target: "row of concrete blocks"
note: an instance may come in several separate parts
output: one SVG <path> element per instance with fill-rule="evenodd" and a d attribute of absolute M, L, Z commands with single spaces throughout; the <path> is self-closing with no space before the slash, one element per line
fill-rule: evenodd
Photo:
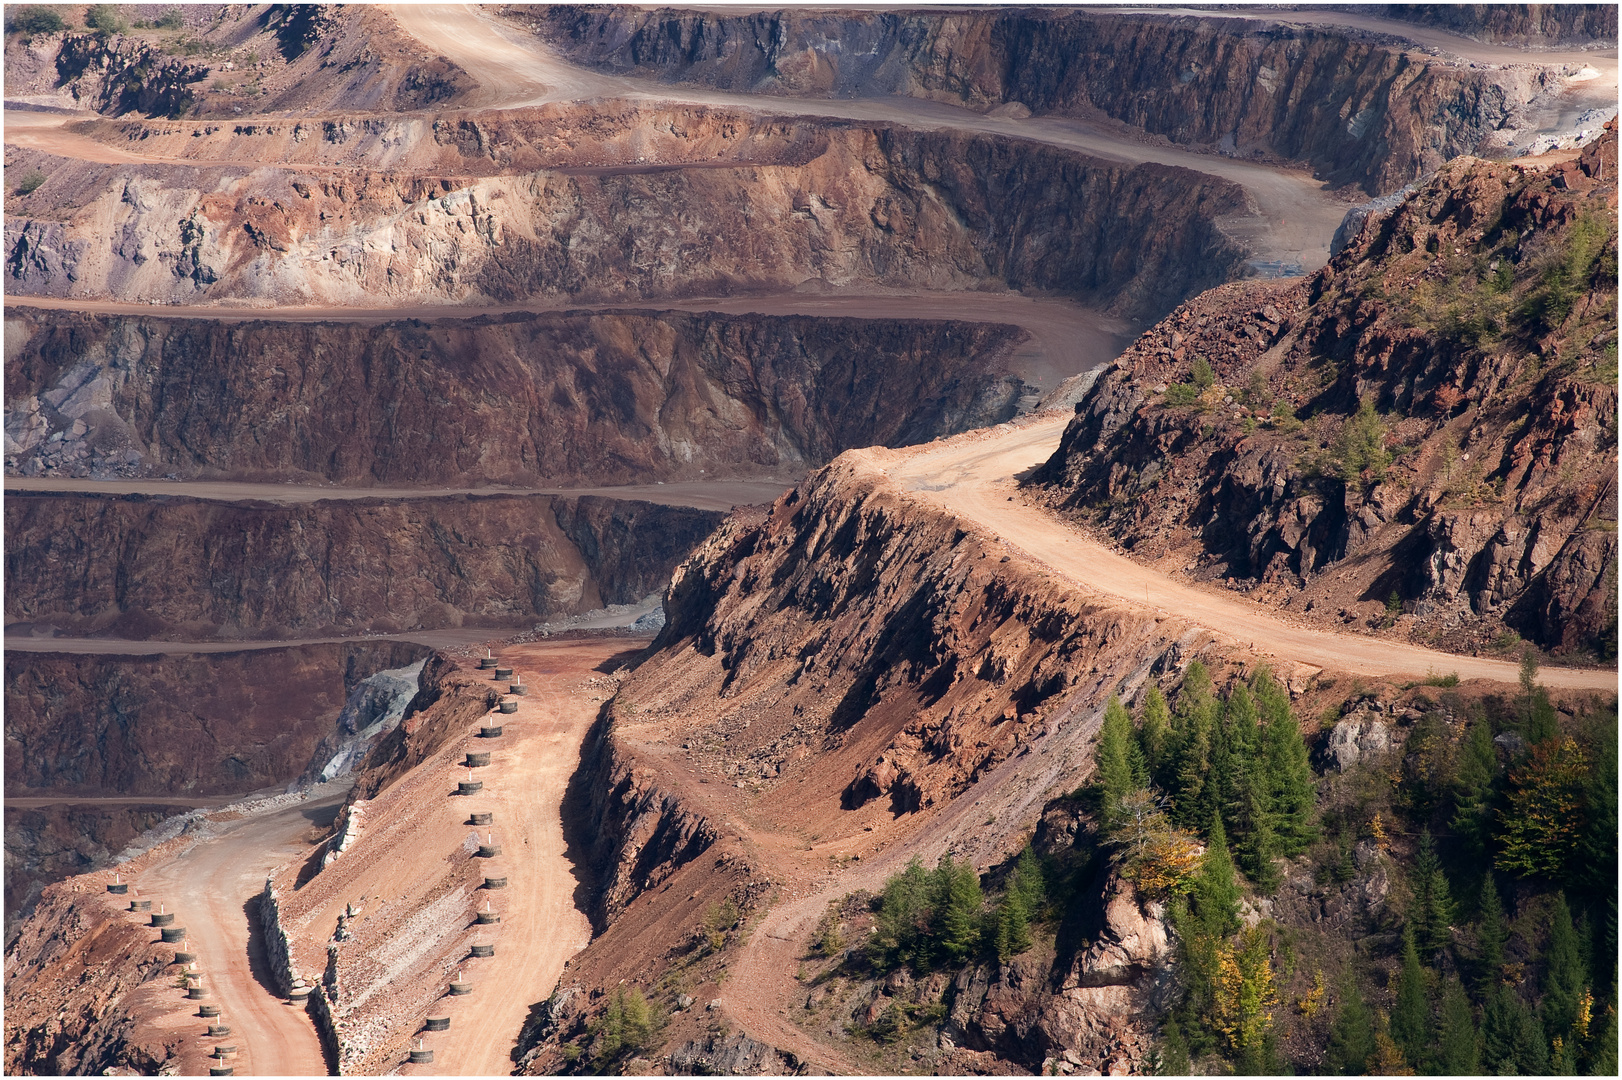
<path fill-rule="evenodd" d="M 469 768 L 485 767 L 491 764 L 491 754 L 487 752 L 468 752 L 463 765 Z M 409 1051 L 409 1064 L 430 1064 L 434 1062 L 433 1049 L 415 1048 Z M 432 1032 L 449 1030 L 451 1019 L 448 1015 L 425 1018 L 424 1030 Z M 498 668 L 495 658 L 480 658 L 480 669 L 495 669 L 494 678 L 498 680 L 511 677 L 511 668 Z M 473 985 L 459 979 L 448 984 L 446 996 L 465 996 L 472 993 Z M 494 944 L 475 944 L 470 947 L 470 957 L 475 958 L 494 957 Z M 472 795 L 482 790 L 483 781 L 463 781 L 458 784 L 458 795 Z M 475 912 L 475 925 L 492 925 L 500 922 L 499 914 L 488 911 Z M 472 812 L 467 823 L 476 826 L 493 824 L 493 812 Z M 482 887 L 488 891 L 507 887 L 507 877 L 485 876 Z M 478 856 L 486 858 L 498 856 L 502 851 L 500 845 L 489 842 L 479 845 Z M 497 738 L 503 736 L 503 725 L 487 725 L 480 727 L 479 738 Z M 517 702 L 501 702 L 498 707 L 501 714 L 511 714 L 517 711 Z M 510 689 L 513 694 L 523 694 L 527 690 L 515 682 Z"/>

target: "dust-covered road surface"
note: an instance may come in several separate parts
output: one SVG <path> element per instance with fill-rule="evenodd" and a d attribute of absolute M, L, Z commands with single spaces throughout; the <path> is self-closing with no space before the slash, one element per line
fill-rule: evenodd
<path fill-rule="evenodd" d="M 1082 588 L 1125 603 L 1196 622 L 1222 638 L 1282 660 L 1364 676 L 1393 677 L 1455 672 L 1463 679 L 1487 679 L 1513 684 L 1519 680 L 1518 664 L 1440 652 L 1392 640 L 1293 625 L 1270 610 L 1244 599 L 1200 588 L 1133 561 L 1089 539 L 1062 519 L 1019 498 L 1017 476 L 1048 459 L 1057 447 L 1069 416 L 1046 412 L 1017 425 L 959 437 L 944 445 L 889 453 L 882 460 L 863 450 L 873 464 L 911 493 L 985 529 Z M 1539 679 L 1553 688 L 1616 691 L 1616 671 L 1548 667 L 1540 669 Z"/>
<path fill-rule="evenodd" d="M 211 993 L 207 1003 L 221 1006 L 220 1021 L 233 1029 L 228 1042 L 239 1047 L 232 1063 L 238 1075 L 323 1076 L 329 1072 L 315 1028 L 303 1005 L 293 1006 L 271 993 L 260 934 L 250 924 L 250 909 L 270 870 L 309 851 L 313 831 L 330 820 L 345 793 L 340 791 L 245 818 L 239 826 L 182 850 L 175 857 L 147 868 L 138 879 L 141 896 L 163 902 L 188 931 L 184 948 L 195 953 L 203 985 Z"/>

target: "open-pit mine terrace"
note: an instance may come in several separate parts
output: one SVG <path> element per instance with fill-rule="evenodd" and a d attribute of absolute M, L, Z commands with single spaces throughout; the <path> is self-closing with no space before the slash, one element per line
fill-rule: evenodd
<path fill-rule="evenodd" d="M 773 898 L 722 985 L 673 1023 L 697 1047 L 712 1016 L 783 1068 L 865 1069 L 786 1019 L 796 961 L 827 902 L 948 849 L 987 865 L 1028 829 L 1046 793 L 1081 776 L 1106 686 L 1135 684 L 1169 651 L 1272 664 L 1294 687 L 1337 676 L 1514 683 L 1516 665 L 1305 624 L 1240 596 L 1132 561 L 1027 497 L 1019 482 L 1052 455 L 1090 376 L 1188 297 L 1241 277 L 1294 278 L 1323 268 L 1348 208 L 1398 190 L 1457 154 L 1552 142 L 1616 96 L 1615 49 L 1519 49 L 1361 13 L 1146 10 L 785 15 L 782 54 L 763 61 L 751 12 L 420 5 L 309 11 L 263 6 L 187 15 L 214 71 L 89 34 L 59 63 L 48 35 L 6 41 L 6 1063 L 9 1071 L 488 1074 L 558 1066 L 542 1043 L 584 1007 L 578 988 L 638 979 L 723 900 Z M 999 684 L 958 677 L 946 719 L 972 729 L 945 780 L 907 773 L 907 725 L 932 705 L 886 683 L 937 646 Z M 1545 666 L 1539 678 L 1560 692 L 1614 691 L 1614 671 Z M 251 48 L 267 109 L 217 63 Z M 1040 645 L 1059 623 L 1080 627 L 1059 678 Z M 140 68 L 147 105 L 120 106 L 115 74 Z"/>

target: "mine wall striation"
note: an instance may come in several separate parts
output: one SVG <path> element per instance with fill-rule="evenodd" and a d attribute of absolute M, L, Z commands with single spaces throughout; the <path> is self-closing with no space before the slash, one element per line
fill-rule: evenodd
<path fill-rule="evenodd" d="M 13 168 L 38 168 L 52 179 L 35 193 L 9 201 L 4 237 L 8 296 L 115 298 L 127 302 L 377 306 L 559 302 L 632 303 L 662 298 L 784 292 L 807 284 L 940 290 L 1008 287 L 1067 296 L 1132 317 L 1156 317 L 1185 296 L 1238 275 L 1248 251 L 1220 231 L 1215 219 L 1248 208 L 1239 186 L 1207 174 L 1153 164 L 1128 165 L 1015 139 L 859 123 L 800 120 L 778 122 L 796 146 L 813 130 L 821 152 L 786 164 L 739 162 L 539 171 L 510 176 L 420 175 L 373 168 L 312 173 L 263 167 L 72 163 L 26 147 L 13 151 Z"/>
<path fill-rule="evenodd" d="M 1255 596 L 1334 627 L 1375 627 L 1468 653 L 1513 632 L 1554 653 L 1614 657 L 1616 626 L 1616 198 L 1614 129 L 1574 158 L 1548 167 L 1457 161 L 1388 212 L 1369 219 L 1330 265 L 1303 284 L 1222 286 L 1178 309 L 1098 377 L 1069 424 L 1057 453 L 1033 479 L 1056 509 L 1147 559 L 1179 558 L 1196 577 L 1236 584 Z M 1349 433 L 1362 429 L 1379 441 L 1372 459 L 1353 459 Z M 1201 359 L 1213 370 L 1209 388 L 1185 382 Z"/>
<path fill-rule="evenodd" d="M 7 466 L 30 476 L 101 472 L 371 484 L 595 484 L 728 478 L 819 465 L 851 446 L 918 442 L 1010 418 L 1029 389 L 1006 366 L 1024 332 L 1003 324 L 662 313 L 528 314 L 461 320 L 305 324 L 109 316 L 8 307 Z M 605 503 L 558 503 L 541 540 L 598 552 L 600 581 L 625 571 L 626 557 L 610 539 L 623 529 Z M 278 512 L 333 535 L 340 521 L 368 514 L 383 529 L 397 511 L 335 508 Z M 480 500 L 456 504 L 491 528 L 520 503 Z M 422 524 L 415 545 L 455 547 L 456 541 Z M 525 606 L 563 606 L 541 596 Z"/>
<path fill-rule="evenodd" d="M 1328 182 L 1379 194 L 1399 188 L 1460 153 L 1468 153 L 1539 94 L 1558 87 L 1558 78 L 1529 65 L 1513 77 L 1461 68 L 1375 34 L 1340 28 L 1303 28 L 1225 18 L 1030 11 L 940 14 L 781 12 L 730 14 L 559 5 L 515 16 L 581 63 L 606 70 L 738 91 L 815 97 L 902 94 L 983 109 L 1018 105 L 1038 114 L 1109 117 L 1172 142 L 1248 157 L 1307 162 Z"/>
<path fill-rule="evenodd" d="M 1355 10 L 1372 11 L 1386 17 L 1444 29 L 1483 41 L 1549 46 L 1563 44 L 1616 45 L 1618 32 L 1618 13 L 1614 4 L 1597 4 L 1409 4 L 1357 5 Z"/>
<path fill-rule="evenodd" d="M 6 658 L 6 790 L 14 796 L 199 796 L 233 795 L 288 783 L 302 773 L 343 707 L 353 684 L 374 671 L 408 664 L 430 651 L 421 645 L 392 642 L 308 645 L 208 655 L 90 656 L 12 651 Z M 79 718 L 72 729 L 61 725 L 64 715 Z"/>
<path fill-rule="evenodd" d="M 634 603 L 664 587 L 673 568 L 725 516 L 720 512 L 595 497 L 501 495 L 392 500 L 340 500 L 294 505 L 157 497 L 9 493 L 5 501 L 7 620 L 49 624 L 68 635 L 200 641 L 226 636 L 245 639 L 307 638 L 460 626 L 520 628 L 617 604 Z"/>

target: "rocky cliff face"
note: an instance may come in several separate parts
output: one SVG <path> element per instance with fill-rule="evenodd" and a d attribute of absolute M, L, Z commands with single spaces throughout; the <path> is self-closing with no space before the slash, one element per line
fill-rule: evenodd
<path fill-rule="evenodd" d="M 475 178 L 372 171 L 299 172 L 294 170 L 72 163 L 30 150 L 8 150 L 8 167 L 40 170 L 49 178 L 36 192 L 7 199 L 7 293 L 193 303 L 233 299 L 284 304 L 409 305 L 561 299 L 609 303 L 641 298 L 784 291 L 808 282 L 948 290 L 1006 286 L 1078 297 L 1136 316 L 1158 314 L 1185 295 L 1236 275 L 1245 253 L 1216 227 L 1215 218 L 1246 206 L 1237 186 L 1207 175 L 1153 165 L 1126 166 L 1013 140 L 849 123 L 785 123 L 780 126 L 797 154 L 807 127 L 818 131 L 816 157 L 786 165 L 721 162 L 677 168 L 639 164 Z M 567 143 L 598 140 L 578 114 L 556 134 Z M 733 120 L 716 112 L 689 133 L 700 142 Z"/>
<path fill-rule="evenodd" d="M 1095 383 L 1038 480 L 1061 510 L 1106 532 L 1136 554 L 1237 586 L 1301 615 L 1469 649 L 1522 636 L 1555 653 L 1614 656 L 1616 627 L 1616 143 L 1614 131 L 1583 151 L 1511 166 L 1457 161 L 1388 214 L 1371 217 L 1327 269 L 1298 287 L 1229 286 L 1198 298 L 1151 331 Z M 1211 375 L 1189 383 L 1202 361 Z"/>
<path fill-rule="evenodd" d="M 6 790 L 14 796 L 203 796 L 237 794 L 285 784 L 303 772 L 319 740 L 330 731 L 354 683 L 375 671 L 409 662 L 426 651 L 422 646 L 384 642 L 352 645 L 313 645 L 208 655 L 84 656 L 12 651 L 6 657 Z"/>
<path fill-rule="evenodd" d="M 1540 93 L 1559 85 L 1559 77 L 1530 67 L 1511 74 L 1460 69 L 1345 28 L 1288 28 L 1262 22 L 1144 14 L 1010 11 L 939 14 L 764 12 L 737 15 L 654 9 L 557 6 L 515 15 L 578 62 L 645 76 L 737 90 L 811 96 L 906 94 L 986 109 L 1016 104 L 1045 115 L 1103 114 L 1177 143 L 1249 156 L 1308 162 L 1330 184 L 1360 186 L 1372 194 L 1396 189 L 1459 153 L 1467 153 Z"/>
<path fill-rule="evenodd" d="M 615 604 L 634 603 L 667 584 L 671 570 L 725 516 L 718 512 L 593 497 L 493 496 L 395 500 L 336 500 L 290 506 L 191 499 L 13 494 L 6 499 L 7 620 L 49 624 L 68 634 L 198 641 L 213 638 L 300 638 L 461 626 L 522 627 Z"/>
<path fill-rule="evenodd" d="M 7 35 L 5 69 L 8 96 L 111 115 L 236 117 L 244 112 L 323 111 L 339 108 L 408 112 L 447 102 L 467 92 L 474 84 L 464 71 L 402 32 L 388 13 L 376 8 L 307 4 L 181 5 L 181 27 L 127 27 L 112 34 L 74 32 L 40 35 Z M 125 8 L 120 14 L 127 23 L 161 13 Z"/>
<path fill-rule="evenodd" d="M 1440 28 L 1484 41 L 1537 45 L 1582 44 L 1616 44 L 1618 31 L 1617 8 L 1609 4 L 1389 4 L 1373 6 L 1378 13 L 1387 17 Z M 1370 7 L 1359 5 L 1358 10 L 1368 11 Z"/>
<path fill-rule="evenodd" d="M 317 479 L 344 484 L 609 484 L 667 479 L 711 479 L 816 466 L 849 446 L 910 443 L 1008 418 L 1027 388 L 1006 372 L 1005 357 L 1021 336 L 1014 327 L 962 323 L 637 313 L 523 315 L 383 324 L 247 322 L 88 315 L 8 308 L 7 461 L 26 475 L 162 473 L 253 479 Z M 576 511 L 565 528 L 583 537 L 593 513 Z"/>

